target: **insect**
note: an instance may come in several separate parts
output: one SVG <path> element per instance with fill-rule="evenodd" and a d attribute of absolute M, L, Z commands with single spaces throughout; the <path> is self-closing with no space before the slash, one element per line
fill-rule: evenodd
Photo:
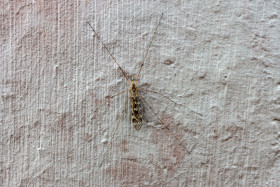
<path fill-rule="evenodd" d="M 129 80 L 125 73 L 115 58 L 104 43 L 99 35 L 91 25 L 89 22 L 87 22 L 93 32 L 95 37 L 96 37 L 111 57 L 114 62 L 118 67 L 129 84 L 129 89 L 126 90 L 112 96 L 111 96 L 104 101 L 93 113 L 97 112 L 99 109 L 113 98 L 127 92 L 129 92 L 129 99 L 127 98 L 124 106 L 115 127 L 109 143 L 104 153 L 104 155 L 102 161 L 100 164 L 100 167 L 104 161 L 105 156 L 110 148 L 111 147 L 114 136 L 119 126 L 120 122 L 122 118 L 128 102 L 128 100 L 130 100 L 131 112 L 131 120 L 135 130 L 139 131 L 141 129 L 142 125 L 142 118 L 143 116 L 142 111 L 142 107 L 144 103 L 152 112 L 160 122 L 161 125 L 169 131 L 169 132 L 176 141 L 181 146 L 190 154 L 186 147 L 182 144 L 178 138 L 172 133 L 167 125 L 160 118 L 140 93 L 140 91 L 153 93 L 161 96 L 176 104 L 178 104 L 167 97 L 157 92 L 150 90 L 144 89 L 137 87 L 137 83 L 141 72 L 153 41 L 155 37 L 157 30 L 163 16 L 163 13 L 162 13 L 153 33 L 152 38 L 145 52 L 145 54 L 140 66 L 136 79 Z M 141 102 L 142 100 L 142 104 L 141 106 Z"/>

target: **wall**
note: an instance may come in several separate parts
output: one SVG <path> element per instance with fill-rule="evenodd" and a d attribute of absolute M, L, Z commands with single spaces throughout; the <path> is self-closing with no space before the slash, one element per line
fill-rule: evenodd
<path fill-rule="evenodd" d="M 194 1 L 95 1 L 11 1 L 5 0 L 0 2 L 1 18 L 1 59 L 1 79 L 0 182 L 1 186 L 254 186 L 280 186 L 280 117 L 280 51 L 279 19 L 280 5 L 279 1 Z M 138 87 L 154 91 L 160 94 L 142 91 L 143 125 L 139 132 L 134 129 L 130 120 L 130 104 L 125 105 L 129 93 L 124 93 L 115 97 L 98 109 L 102 103 L 111 96 L 129 88 L 129 84 L 106 50 L 91 29 L 87 22 L 91 24 L 122 68 L 128 78 L 136 77 L 150 41 L 162 13 L 162 17 L 139 78 Z M 104 154 L 120 117 L 120 123 L 108 152 Z M 146 105 L 145 101 L 152 107 L 153 111 Z"/>

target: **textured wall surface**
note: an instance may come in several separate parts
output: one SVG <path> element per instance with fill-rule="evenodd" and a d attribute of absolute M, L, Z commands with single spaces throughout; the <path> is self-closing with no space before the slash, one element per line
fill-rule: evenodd
<path fill-rule="evenodd" d="M 0 135 L 0 186 L 222 186 L 280 186 L 280 7 L 280 2 L 263 0 L 239 1 L 224 0 L 206 1 L 191 0 L 187 1 L 93 1 L 89 0 L 73 1 L 19 1 L 1 0 L 0 5 L 1 16 L 0 27 L 1 114 Z M 129 88 L 129 84 L 87 23 L 88 21 L 99 34 L 129 79 L 136 75 L 154 31 L 162 12 L 163 16 L 139 78 L 138 86 L 161 94 L 141 92 L 142 96 L 158 115 L 159 120 L 142 99 L 142 106 L 144 114 L 142 130 L 136 131 L 132 126 L 130 114 L 130 104 L 125 105 L 129 93 L 124 93 L 114 98 L 95 111 L 107 98 Z M 120 116 L 121 120 L 108 153 L 104 154 Z M 161 121 L 170 129 L 164 128 Z M 178 104 L 172 103 L 166 96 Z"/>

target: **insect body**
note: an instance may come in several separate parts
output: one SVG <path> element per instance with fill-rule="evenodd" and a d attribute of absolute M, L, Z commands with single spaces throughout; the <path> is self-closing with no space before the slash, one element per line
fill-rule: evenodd
<path fill-rule="evenodd" d="M 131 119 L 134 127 L 138 132 L 141 129 L 142 125 L 142 113 L 141 104 L 138 95 L 138 91 L 136 85 L 136 81 L 132 81 L 131 86 L 130 90 L 129 88 L 130 94 L 129 98 L 130 96 L 131 108 Z"/>
<path fill-rule="evenodd" d="M 162 126 L 166 128 L 178 143 L 189 153 L 187 149 L 180 141 L 170 130 L 168 126 L 159 117 L 149 104 L 143 97 L 139 92 L 140 91 L 148 92 L 156 94 L 161 96 L 176 104 L 178 103 L 176 103 L 165 96 L 161 94 L 154 91 L 152 91 L 140 88 L 137 87 L 137 82 L 138 80 L 146 58 L 150 48 L 161 19 L 162 19 L 163 14 L 162 13 L 159 21 L 154 31 L 151 41 L 148 46 L 139 70 L 138 72 L 137 79 L 135 80 L 129 80 L 125 73 L 122 69 L 117 61 L 103 42 L 99 35 L 97 33 L 92 26 L 88 23 L 90 26 L 95 35 L 102 44 L 102 45 L 106 50 L 111 57 L 112 59 L 118 67 L 129 84 L 130 88 L 126 90 L 114 95 L 110 97 L 97 108 L 94 112 L 94 113 L 102 106 L 108 102 L 113 98 L 123 93 L 130 92 L 129 96 L 131 107 L 131 120 L 134 127 L 138 132 L 141 129 L 142 125 L 142 110 L 140 101 L 140 97 L 143 102 L 152 112 L 160 122 Z M 111 137 L 110 143 L 109 143 L 102 159 L 102 161 L 100 165 L 101 166 L 104 160 L 105 156 L 112 144 L 112 141 L 120 123 L 122 117 L 126 108 L 127 103 L 128 101 L 128 97 L 127 99 L 115 128 Z"/>

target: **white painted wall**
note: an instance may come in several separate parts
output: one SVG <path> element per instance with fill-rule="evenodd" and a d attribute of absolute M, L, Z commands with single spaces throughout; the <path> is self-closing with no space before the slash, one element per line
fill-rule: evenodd
<path fill-rule="evenodd" d="M 280 174 L 280 117 L 280 45 L 279 24 L 280 3 L 276 1 L 190 1 L 186 2 L 146 1 L 103 1 L 75 1 L 69 3 L 64 1 L 26 1 L 18 2 L 4 1 L 0 3 L 1 16 L 1 67 L 0 182 L 1 186 L 211 186 L 280 186 Z M 162 120 L 169 126 L 170 131 L 165 129 L 147 106 L 143 102 L 144 117 L 142 130 L 136 132 L 130 121 L 130 105 L 127 106 L 108 154 L 104 154 L 128 95 L 123 94 L 115 98 L 94 114 L 91 113 L 108 97 L 129 88 L 128 83 L 101 44 L 86 23 L 92 24 L 129 78 L 136 75 L 161 13 L 163 17 L 141 73 L 138 86 L 161 93 L 179 104 L 177 105 L 158 95 L 144 92 L 143 96 Z M 173 133 L 183 146 L 170 134 Z M 104 164 L 99 167 L 104 156 Z"/>

